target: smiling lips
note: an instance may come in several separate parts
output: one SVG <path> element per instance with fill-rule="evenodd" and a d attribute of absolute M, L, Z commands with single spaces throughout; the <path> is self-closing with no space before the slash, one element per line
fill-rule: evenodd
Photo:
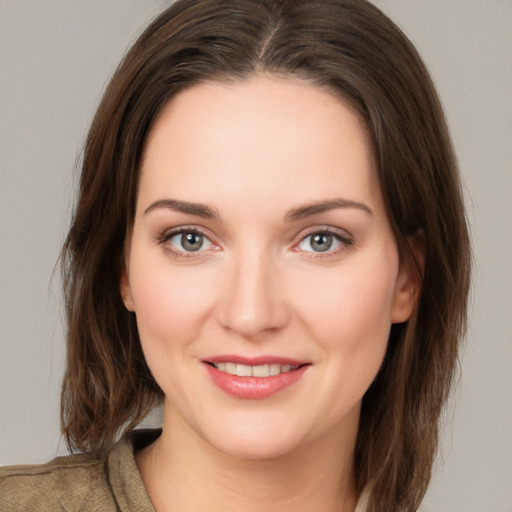
<path fill-rule="evenodd" d="M 236 358 L 221 357 L 211 361 L 203 361 L 210 377 L 217 386 L 227 393 L 237 398 L 244 399 L 263 399 L 273 395 L 297 382 L 309 368 L 310 364 L 290 360 L 272 361 L 249 361 Z M 250 362 L 254 364 L 246 364 Z"/>

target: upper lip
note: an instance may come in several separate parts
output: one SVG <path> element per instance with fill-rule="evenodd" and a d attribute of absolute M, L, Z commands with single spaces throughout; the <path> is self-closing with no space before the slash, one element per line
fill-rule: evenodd
<path fill-rule="evenodd" d="M 309 362 L 286 357 L 269 355 L 264 355 L 253 357 L 238 355 L 231 355 L 227 354 L 225 355 L 221 355 L 209 357 L 204 359 L 204 362 L 215 363 L 230 363 L 228 362 L 250 366 L 256 366 L 268 364 L 275 364 L 295 366 L 300 366 L 308 363 Z"/>

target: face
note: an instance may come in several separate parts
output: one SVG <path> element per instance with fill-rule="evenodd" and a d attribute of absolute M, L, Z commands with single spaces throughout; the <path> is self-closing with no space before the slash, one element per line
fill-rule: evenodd
<path fill-rule="evenodd" d="M 242 457 L 269 458 L 321 442 L 354 442 L 362 396 L 373 381 L 383 361 L 391 323 L 406 321 L 414 305 L 411 280 L 406 269 L 402 268 L 375 173 L 364 125 L 350 106 L 319 88 L 290 79 L 257 78 L 234 84 L 212 83 L 198 85 L 181 93 L 166 106 L 152 128 L 143 159 L 134 226 L 127 244 L 126 272 L 120 283 L 125 307 L 135 312 L 144 353 L 151 372 L 165 395 L 165 417 L 223 452 Z"/>

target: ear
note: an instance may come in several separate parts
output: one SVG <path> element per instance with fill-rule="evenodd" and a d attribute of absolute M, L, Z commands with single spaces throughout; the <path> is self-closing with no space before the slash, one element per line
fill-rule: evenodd
<path fill-rule="evenodd" d="M 128 274 L 126 268 L 128 262 L 124 262 L 120 278 L 120 292 L 122 300 L 127 310 L 131 312 L 135 312 L 131 290 L 131 287 Z"/>
<path fill-rule="evenodd" d="M 401 259 L 399 272 L 395 287 L 391 315 L 391 323 L 401 323 L 407 321 L 412 314 L 417 304 L 421 289 L 425 257 L 425 240 L 423 230 L 407 238 L 412 258 L 408 257 Z"/>

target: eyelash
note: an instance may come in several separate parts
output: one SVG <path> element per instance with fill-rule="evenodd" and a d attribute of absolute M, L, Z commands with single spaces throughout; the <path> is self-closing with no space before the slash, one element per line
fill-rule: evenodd
<path fill-rule="evenodd" d="M 333 237 L 336 241 L 340 243 L 340 247 L 333 250 L 328 250 L 324 252 L 310 251 L 301 251 L 307 253 L 309 258 L 324 259 L 336 256 L 340 253 L 346 251 L 354 242 L 353 238 L 342 233 L 338 230 L 328 227 L 323 228 L 312 228 L 302 235 L 299 241 L 294 244 L 292 248 L 293 252 L 301 252 L 297 247 L 310 237 L 317 235 L 328 235 Z M 169 252 L 176 259 L 185 259 L 201 258 L 206 251 L 198 250 L 197 252 L 176 250 L 167 242 L 175 236 L 185 234 L 196 234 L 202 236 L 211 244 L 215 247 L 217 247 L 208 235 L 196 226 L 182 226 L 164 232 L 157 239 L 157 243 L 165 246 L 165 250 Z"/>

